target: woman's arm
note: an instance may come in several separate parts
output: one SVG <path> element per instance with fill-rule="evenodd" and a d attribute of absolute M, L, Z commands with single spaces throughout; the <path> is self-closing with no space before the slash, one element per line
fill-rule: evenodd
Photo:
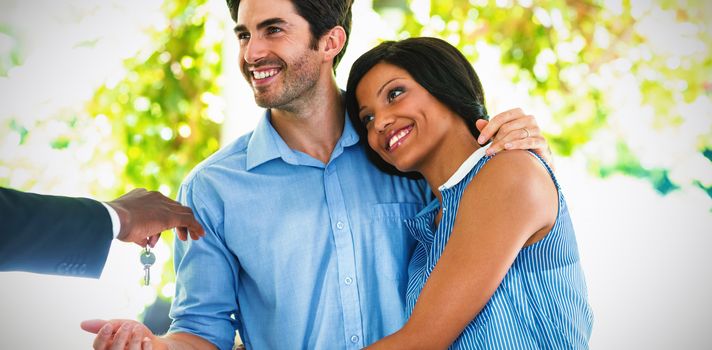
<path fill-rule="evenodd" d="M 428 349 L 447 348 L 479 313 L 498 287 L 522 247 L 541 239 L 554 225 L 558 208 L 558 197 L 556 189 L 548 173 L 538 160 L 525 151 L 512 151 L 499 154 L 487 163 L 464 191 L 450 239 L 421 293 L 410 318 L 402 329 L 368 348 Z"/>

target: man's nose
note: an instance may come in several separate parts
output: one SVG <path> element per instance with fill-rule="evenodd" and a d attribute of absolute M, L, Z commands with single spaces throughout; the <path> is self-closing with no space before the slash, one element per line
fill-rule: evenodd
<path fill-rule="evenodd" d="M 248 42 L 243 48 L 242 56 L 246 63 L 250 64 L 254 64 L 258 62 L 266 56 L 267 48 L 265 41 L 258 38 L 250 38 Z"/>

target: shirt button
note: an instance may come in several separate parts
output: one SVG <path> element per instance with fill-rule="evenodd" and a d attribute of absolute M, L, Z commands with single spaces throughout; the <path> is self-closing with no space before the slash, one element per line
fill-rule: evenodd
<path fill-rule="evenodd" d="M 342 221 L 338 221 L 336 225 L 337 229 L 342 230 L 344 227 L 344 223 Z"/>
<path fill-rule="evenodd" d="M 359 337 L 356 335 L 352 335 L 350 339 L 352 343 L 357 343 L 359 341 Z"/>
<path fill-rule="evenodd" d="M 57 270 L 60 274 L 66 274 L 67 268 L 67 263 L 62 263 L 58 265 Z"/>
<path fill-rule="evenodd" d="M 354 280 L 350 277 L 346 277 L 344 280 L 345 284 L 347 285 L 351 285 L 353 281 Z"/>

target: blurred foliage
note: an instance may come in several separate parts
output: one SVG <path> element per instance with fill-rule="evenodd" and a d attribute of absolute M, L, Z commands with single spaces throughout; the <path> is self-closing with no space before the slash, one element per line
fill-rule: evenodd
<path fill-rule="evenodd" d="M 141 54 L 126 61 L 127 76 L 113 87 L 101 86 L 87 108 L 92 115 L 106 115 L 111 121 L 113 138 L 120 141 L 119 149 L 124 150 L 127 158 L 123 186 L 116 188 L 116 193 L 121 194 L 136 186 L 158 189 L 170 196 L 174 196 L 181 181 L 196 164 L 218 149 L 220 125 L 209 118 L 206 96 L 218 95 L 221 89 L 216 83 L 221 72 L 219 54 L 221 47 L 220 42 L 201 42 L 207 13 L 199 11 L 202 1 L 184 1 L 170 1 L 165 7 L 167 17 L 171 19 L 168 30 L 154 33 L 157 48 L 145 57 Z"/>
<path fill-rule="evenodd" d="M 72 71 L 78 65 L 70 59 L 91 63 L 95 51 L 107 51 L 106 43 L 116 43 L 114 32 L 95 27 L 97 18 L 119 15 L 134 5 L 93 4 L 79 1 L 55 5 L 57 21 L 48 24 L 67 39 L 50 48 L 58 57 L 45 58 L 37 47 L 46 47 L 54 36 L 29 33 L 26 26 L 17 25 L 35 8 L 18 1 L 3 5 L 3 11 L 15 10 L 10 16 L 0 18 L 0 91 L 4 92 L 0 111 L 0 185 L 29 191 L 91 194 L 94 198 L 108 200 L 139 187 L 158 191 L 175 199 L 179 185 L 193 167 L 218 149 L 223 117 L 222 82 L 222 46 L 224 38 L 223 19 L 213 13 L 208 0 L 172 0 L 162 2 L 159 17 L 145 27 L 126 29 L 136 41 L 111 52 L 129 55 L 112 75 L 99 70 L 96 82 Z M 172 259 L 169 254 L 167 263 L 154 266 L 152 273 L 158 297 L 165 299 L 175 278 Z M 141 288 L 142 271 L 136 250 L 136 272 L 133 288 Z M 162 232 L 162 242 L 172 247 L 173 232 Z M 156 11 L 154 2 L 137 11 Z M 128 26 L 139 26 L 140 21 L 126 21 Z M 56 71 L 66 73 L 57 77 L 46 77 Z M 144 34 L 151 39 L 142 42 Z M 82 90 L 75 95 L 71 89 Z M 66 96 L 70 102 L 61 101 Z"/>
<path fill-rule="evenodd" d="M 5 45 L 10 47 L 4 49 L 7 51 L 0 54 L 0 76 L 6 76 L 8 71 L 13 67 L 18 66 L 22 60 L 19 44 L 13 34 L 12 28 L 6 25 L 0 24 L 0 42 L 4 42 Z"/>
<path fill-rule="evenodd" d="M 591 167 L 597 171 L 598 175 L 604 178 L 618 173 L 648 179 L 659 193 L 664 195 L 680 187 L 670 181 L 669 174 L 669 170 L 660 168 L 656 168 L 650 169 L 643 167 L 627 145 L 620 141 L 616 146 L 618 158 L 613 165 L 604 166 L 595 160 L 591 160 Z"/>
<path fill-rule="evenodd" d="M 662 0 L 641 2 L 631 1 L 583 1 L 561 0 L 534 1 L 490 0 L 374 0 L 374 8 L 381 13 L 400 13 L 402 25 L 399 37 L 418 36 L 438 36 L 455 45 L 474 63 L 478 58 L 477 44 L 483 42 L 497 47 L 501 53 L 501 63 L 514 71 L 513 81 L 525 84 L 532 98 L 542 100 L 549 109 L 555 122 L 561 129 L 546 135 L 555 153 L 568 156 L 591 140 L 600 129 L 612 127 L 611 113 L 620 107 L 605 82 L 614 75 L 634 77 L 642 105 L 654 108 L 652 125 L 641 124 L 639 128 L 676 128 L 683 122 L 677 104 L 691 102 L 709 95 L 712 88 L 712 59 L 709 52 L 712 36 L 709 29 L 711 7 L 704 1 L 684 1 Z M 617 173 L 647 179 L 661 193 L 667 193 L 677 188 L 664 169 L 646 169 L 630 149 L 625 135 L 618 135 L 618 156 L 611 162 L 591 157 L 593 172 L 602 177 Z M 703 50 L 690 50 L 690 42 L 675 42 L 676 36 L 665 32 L 678 25 L 694 43 L 703 43 Z M 652 12 L 659 17 L 672 13 L 673 22 L 652 23 L 654 33 L 650 34 Z M 708 130 L 696 151 L 703 152 L 712 139 L 712 130 Z M 671 52 L 659 49 L 660 41 L 665 41 Z M 687 118 L 711 118 L 703 114 Z"/>
<path fill-rule="evenodd" d="M 221 117 L 213 115 L 209 104 L 217 99 L 221 90 L 220 86 L 222 37 L 212 41 L 205 35 L 206 23 L 211 17 L 205 5 L 206 1 L 183 0 L 164 2 L 163 9 L 169 21 L 168 29 L 151 33 L 156 46 L 125 62 L 127 76 L 113 86 L 101 86 L 87 106 L 89 113 L 95 116 L 106 116 L 111 122 L 113 139 L 117 142 L 116 148 L 107 152 L 116 158 L 116 151 L 125 162 L 123 176 L 115 190 L 116 197 L 138 186 L 158 190 L 173 199 L 181 182 L 192 168 L 219 148 L 220 126 Z M 172 259 L 163 268 L 159 288 L 175 280 Z M 162 236 L 163 240 L 172 245 L 173 233 L 167 230 Z"/>

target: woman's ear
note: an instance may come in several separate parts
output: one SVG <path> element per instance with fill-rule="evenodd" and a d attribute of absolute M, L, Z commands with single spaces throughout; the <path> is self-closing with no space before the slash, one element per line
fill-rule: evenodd
<path fill-rule="evenodd" d="M 334 58 L 343 50 L 347 39 L 345 31 L 343 27 L 339 26 L 335 26 L 322 36 L 321 41 L 321 47 L 323 51 L 324 55 L 324 60 L 327 61 L 332 62 Z"/>

